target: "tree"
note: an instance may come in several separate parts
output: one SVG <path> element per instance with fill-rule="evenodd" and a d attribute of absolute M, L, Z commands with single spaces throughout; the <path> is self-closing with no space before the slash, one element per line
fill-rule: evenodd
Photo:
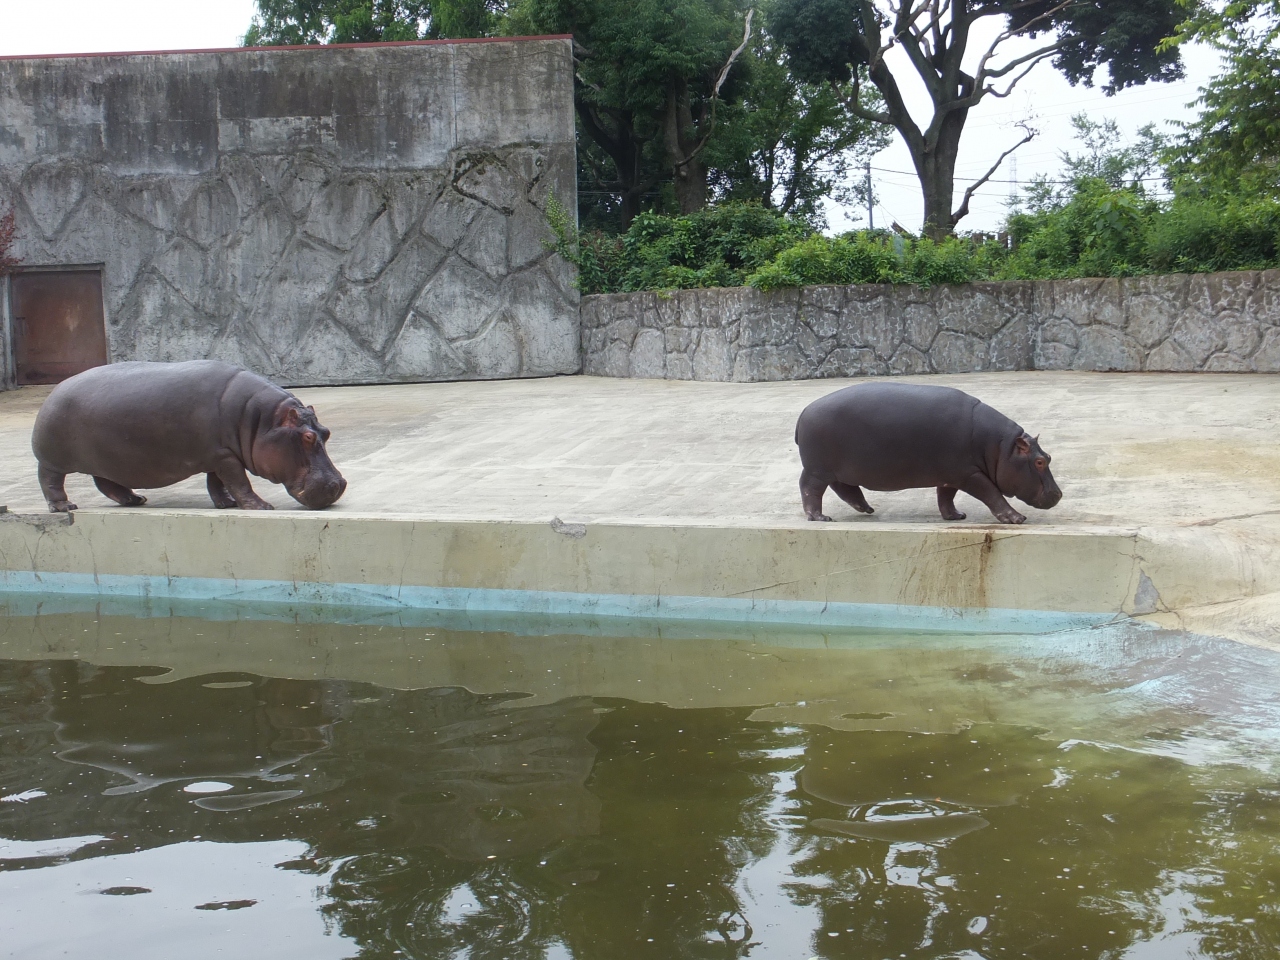
<path fill-rule="evenodd" d="M 488 36 L 498 32 L 506 9 L 506 0 L 257 0 L 257 12 L 243 39 L 245 46 L 402 41 L 407 40 Z"/>
<path fill-rule="evenodd" d="M 822 222 L 821 202 L 828 197 L 844 204 L 864 200 L 861 177 L 850 177 L 851 170 L 888 144 L 888 129 L 845 109 L 844 102 L 853 92 L 849 89 L 833 90 L 829 85 L 802 83 L 788 69 L 781 46 L 765 32 L 758 33 L 744 66 L 749 75 L 741 101 L 722 107 L 721 132 L 711 140 L 706 152 L 713 194 L 719 199 L 752 201 L 785 214 L 794 213 L 815 224 Z M 872 109 L 882 106 L 873 88 L 862 94 Z"/>
<path fill-rule="evenodd" d="M 1178 49 L 1159 42 L 1172 34 L 1183 16 L 1175 0 L 825 0 L 778 0 L 770 19 L 771 30 L 788 51 L 791 66 L 800 80 L 852 86 L 847 108 L 858 116 L 897 129 L 910 152 L 924 199 L 924 232 L 936 238 L 950 234 L 969 210 L 970 197 L 992 176 L 1006 157 L 1035 135 L 1029 128 L 954 205 L 954 171 L 962 133 L 970 110 L 987 97 L 1004 98 L 1038 64 L 1049 59 L 1072 84 L 1092 85 L 1095 72 L 1105 64 L 1110 80 L 1102 89 L 1108 94 L 1150 80 L 1167 81 L 1183 76 Z M 928 123 L 921 128 L 909 112 L 901 83 L 910 70 L 922 82 L 934 109 Z M 981 52 L 969 48 L 976 29 L 988 20 L 997 21 L 999 31 Z M 857 96 L 861 84 L 873 83 L 884 99 L 883 109 L 868 109 Z M 888 55 L 898 50 L 903 58 L 891 62 Z"/>
<path fill-rule="evenodd" d="M 1166 154 L 1171 176 L 1181 191 L 1193 189 L 1203 193 L 1259 193 L 1280 196 L 1280 0 L 1254 1 L 1209 8 L 1199 7 L 1181 27 L 1175 43 L 1198 39 L 1214 44 L 1225 56 L 1225 70 L 1199 91 L 1200 114 L 1193 122 L 1181 124 L 1182 133 Z"/>
<path fill-rule="evenodd" d="M 1103 181 L 1112 189 L 1132 189 L 1142 193 L 1147 189 L 1143 186 L 1160 167 L 1159 158 L 1166 145 L 1167 137 L 1156 129 L 1155 124 L 1148 124 L 1139 129 L 1134 143 L 1126 145 L 1116 121 L 1109 117 L 1095 122 L 1084 112 L 1071 117 L 1071 123 L 1084 150 L 1078 154 L 1061 150 L 1060 155 L 1068 179 L 1075 185 L 1090 179 Z"/>
<path fill-rule="evenodd" d="M 1079 154 L 1064 150 L 1058 153 L 1066 176 L 1060 180 L 1043 175 L 1034 177 L 1010 204 L 1011 218 L 1020 216 L 1025 209 L 1032 217 L 1064 209 L 1077 195 L 1096 192 L 1100 187 L 1110 191 L 1129 191 L 1139 199 L 1145 199 L 1150 181 L 1165 178 L 1152 176 L 1161 166 L 1161 157 L 1168 145 L 1168 137 L 1157 130 L 1154 124 L 1148 124 L 1139 129 L 1134 142 L 1126 145 L 1116 121 L 1108 117 L 1095 122 L 1085 112 L 1070 117 L 1077 139 L 1083 149 Z"/>
<path fill-rule="evenodd" d="M 608 158 L 608 165 L 594 171 L 599 182 L 620 195 L 624 227 L 640 210 L 643 196 L 664 178 L 672 181 L 679 212 L 699 210 L 708 200 L 708 169 L 702 155 L 717 125 L 720 108 L 741 94 L 734 68 L 749 41 L 752 10 L 740 8 L 739 0 L 525 0 L 512 14 L 509 30 L 534 33 L 573 33 L 575 40 L 575 102 L 582 129 Z"/>

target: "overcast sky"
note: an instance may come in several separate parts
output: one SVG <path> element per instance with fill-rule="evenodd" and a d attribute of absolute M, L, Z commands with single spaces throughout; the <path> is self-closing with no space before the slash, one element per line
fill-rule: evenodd
<path fill-rule="evenodd" d="M 1016 152 L 1018 181 L 1025 182 L 1037 173 L 1060 175 L 1059 152 L 1072 147 L 1071 114 L 1084 111 L 1095 119 L 1114 118 L 1128 135 L 1149 121 L 1163 127 L 1165 122 L 1194 116 L 1187 106 L 1218 65 L 1215 53 L 1194 47 L 1186 53 L 1188 79 L 1177 83 L 1145 85 L 1108 98 L 1095 88 L 1072 87 L 1048 64 L 1042 64 L 1005 100 L 987 99 L 969 115 L 957 170 L 957 202 L 965 186 L 982 175 L 999 154 L 1021 136 L 1015 124 L 1029 118 L 1040 132 L 1037 138 Z M 252 0 L 60 0 L 56 4 L 0 0 L 0 55 L 162 50 L 229 47 L 237 45 L 256 8 Z M 922 206 L 907 152 L 896 135 L 893 145 L 874 158 L 872 176 L 879 203 L 875 211 L 877 226 L 896 220 L 913 231 L 920 226 Z M 960 229 L 996 229 L 1003 218 L 1011 182 L 988 183 L 976 196 Z M 843 210 L 828 210 L 833 229 L 851 225 Z M 994 179 L 1013 180 L 1013 170 L 1008 161 Z M 922 109 L 926 102 L 922 89 L 916 91 L 916 106 Z M 866 213 L 858 210 L 859 223 L 865 224 Z"/>

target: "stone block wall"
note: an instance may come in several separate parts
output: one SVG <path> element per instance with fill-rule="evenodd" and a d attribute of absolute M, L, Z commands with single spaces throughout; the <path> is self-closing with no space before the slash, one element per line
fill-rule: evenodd
<path fill-rule="evenodd" d="M 289 385 L 536 376 L 579 372 L 578 300 L 571 267 L 547 249 L 546 203 L 554 193 L 568 209 L 576 209 L 571 40 L 541 38 L 521 41 L 398 44 L 0 60 L 0 206 L 16 209 L 19 239 L 16 252 L 27 266 L 102 264 L 110 360 L 216 357 L 239 363 Z"/>
<path fill-rule="evenodd" d="M 1029 370 L 1280 372 L 1280 270 L 1110 279 L 984 283 L 926 288 L 881 285 L 819 286 L 763 293 L 750 287 L 590 296 L 582 299 L 583 370 L 586 374 L 619 377 L 748 381 L 905 374 Z"/>

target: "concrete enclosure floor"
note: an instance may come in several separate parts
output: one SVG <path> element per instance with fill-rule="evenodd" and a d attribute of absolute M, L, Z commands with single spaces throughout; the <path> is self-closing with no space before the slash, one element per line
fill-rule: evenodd
<path fill-rule="evenodd" d="M 535 380 L 297 389 L 333 432 L 328 452 L 350 484 L 332 513 L 462 520 L 566 521 L 805 525 L 797 488 L 800 465 L 793 435 L 796 416 L 811 400 L 855 381 L 827 380 L 743 384 L 569 377 Z M 1034 526 L 1195 524 L 1280 513 L 1280 377 L 1266 375 L 1035 373 L 900 378 L 904 381 L 943 384 L 969 391 L 1040 436 L 1065 499 L 1046 513 L 1018 504 Z M 43 511 L 29 439 L 34 417 L 49 388 L 34 387 L 0 394 L 0 500 L 12 511 Z M 824 508 L 840 523 L 942 524 L 931 489 L 867 494 L 877 514 L 864 518 L 828 492 Z M 211 508 L 202 476 L 173 487 L 147 492 L 150 506 L 182 510 Z M 83 475 L 68 479 L 69 495 L 83 509 L 117 509 Z M 302 509 L 280 487 L 258 478 L 254 488 L 279 509 Z M 994 522 L 983 505 L 961 493 L 956 500 L 972 524 Z"/>
<path fill-rule="evenodd" d="M 952 525 L 940 519 L 931 489 L 867 494 L 877 514 L 861 517 L 828 492 L 825 506 L 837 524 L 808 524 L 801 512 L 797 487 L 799 460 L 792 436 L 796 417 L 807 403 L 852 381 L 829 380 L 739 384 L 568 377 L 536 380 L 298 389 L 333 432 L 329 452 L 350 483 L 344 499 L 321 516 L 327 521 L 371 518 L 545 525 L 555 516 L 568 523 L 796 531 L 825 527 L 834 535 L 902 538 L 904 556 L 923 538 L 998 529 L 984 506 L 962 494 L 956 500 L 969 519 Z M 1062 544 L 1090 535 L 1117 538 L 1152 530 L 1176 545 L 1179 558 L 1160 585 L 1166 599 L 1177 581 L 1190 586 L 1177 609 L 1162 602 L 1145 606 L 1131 583 L 1127 611 L 1152 615 L 1166 623 L 1280 644 L 1280 574 L 1274 561 L 1280 553 L 1280 380 L 1270 375 L 1045 373 L 1033 372 L 902 378 L 959 387 L 984 400 L 1042 438 L 1065 499 L 1048 513 L 1017 504 L 1030 518 L 1019 534 L 1056 536 Z M 44 513 L 29 443 L 31 425 L 48 388 L 24 388 L 0 396 L 0 502 L 19 515 Z M 82 516 L 102 514 L 110 524 L 127 514 L 213 514 L 202 477 L 148 494 L 149 505 L 128 511 L 110 504 L 85 477 L 72 477 L 67 487 Z M 1193 590 L 1200 540 L 1226 580 L 1210 592 Z M 281 488 L 257 479 L 256 490 L 282 510 L 303 512 Z M 1252 625 L 1242 631 L 1223 624 L 1226 602 Z M 1206 607 L 1188 619 L 1187 604 Z"/>

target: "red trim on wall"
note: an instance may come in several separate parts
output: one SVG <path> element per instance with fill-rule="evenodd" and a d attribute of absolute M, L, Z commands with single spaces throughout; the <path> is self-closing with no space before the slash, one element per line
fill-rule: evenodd
<path fill-rule="evenodd" d="M 212 54 L 258 52 L 288 52 L 295 51 L 443 45 L 454 44 L 515 42 L 572 39 L 572 34 L 511 37 L 471 38 L 338 44 L 322 44 L 287 46 L 264 46 L 177 50 L 102 52 L 0 56 L 0 61 L 30 60 L 71 59 L 107 57 L 172 56 L 192 54 Z"/>

